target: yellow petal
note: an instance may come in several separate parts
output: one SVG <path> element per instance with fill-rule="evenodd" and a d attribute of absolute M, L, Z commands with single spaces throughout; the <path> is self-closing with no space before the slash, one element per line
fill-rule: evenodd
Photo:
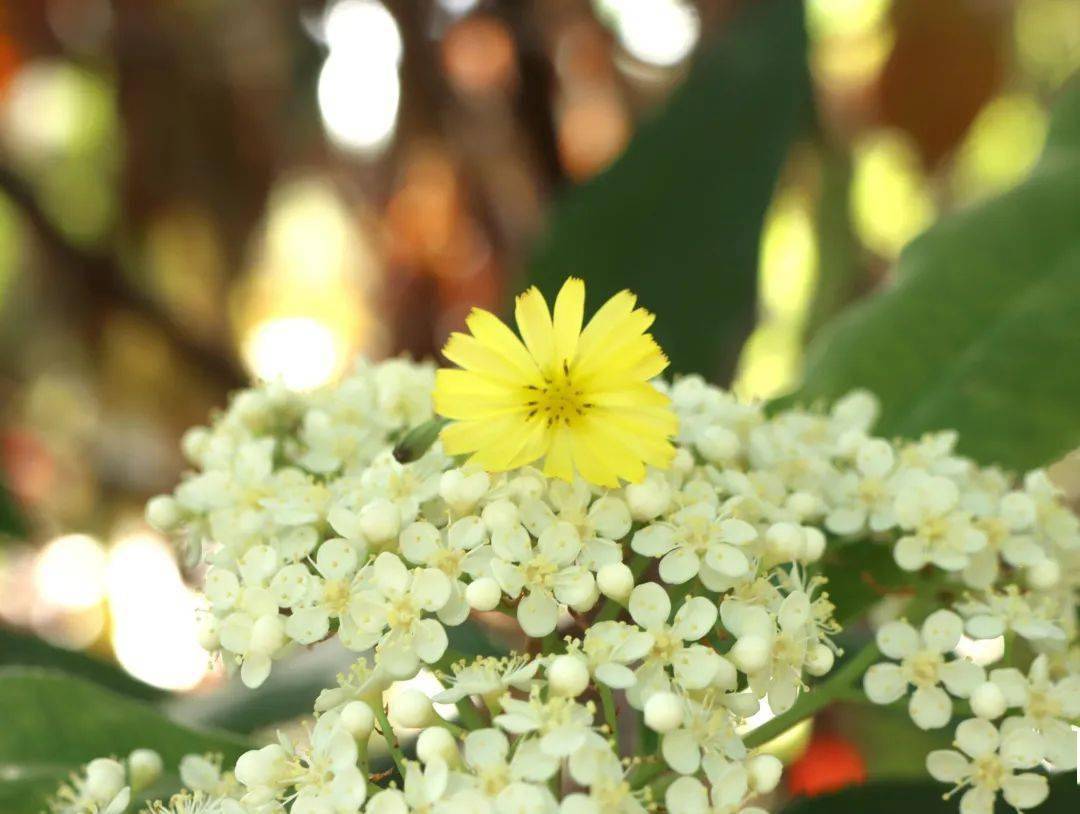
<path fill-rule="evenodd" d="M 563 427 L 559 427 L 552 432 L 551 439 L 545 458 L 543 470 L 545 475 L 572 482 L 574 474 L 572 452 L 572 444 L 570 432 Z"/>
<path fill-rule="evenodd" d="M 525 390 L 519 387 L 510 387 L 471 371 L 452 369 L 441 369 L 436 372 L 434 395 L 434 405 L 437 413 L 449 419 L 476 419 L 488 417 L 524 408 Z"/>
<path fill-rule="evenodd" d="M 458 455 L 472 452 L 486 447 L 519 429 L 523 423 L 525 413 L 509 415 L 494 419 L 459 421 L 449 424 L 439 433 L 445 452 L 450 455 Z"/>
<path fill-rule="evenodd" d="M 471 335 L 454 332 L 449 338 L 442 352 L 447 359 L 463 368 L 478 372 L 508 384 L 523 385 L 531 382 L 526 381 L 515 367 L 503 356 Z"/>
<path fill-rule="evenodd" d="M 535 384 L 540 384 L 542 380 L 535 361 L 530 355 L 525 346 L 509 327 L 493 314 L 483 309 L 473 308 L 466 320 L 466 324 L 474 336 L 483 344 L 500 354 L 516 369 L 523 379 Z"/>
<path fill-rule="evenodd" d="M 554 307 L 553 323 L 556 364 L 561 365 L 572 361 L 576 353 L 578 339 L 581 332 L 584 312 L 585 288 L 582 280 L 571 277 L 563 285 L 556 299 Z"/>
<path fill-rule="evenodd" d="M 545 300 L 537 288 L 532 287 L 517 297 L 515 308 L 515 316 L 520 333 L 530 353 L 543 375 L 550 377 L 554 364 L 554 341 L 552 319 Z"/>

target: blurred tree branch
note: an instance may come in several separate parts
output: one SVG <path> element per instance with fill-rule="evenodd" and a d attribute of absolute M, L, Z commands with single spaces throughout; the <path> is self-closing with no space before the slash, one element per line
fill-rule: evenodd
<path fill-rule="evenodd" d="M 49 258 L 48 268 L 85 299 L 111 307 L 126 308 L 145 318 L 157 328 L 180 356 L 202 373 L 217 380 L 225 390 L 242 386 L 248 378 L 230 349 L 195 336 L 158 301 L 131 283 L 118 261 L 108 254 L 89 252 L 71 243 L 57 228 L 40 205 L 33 189 L 27 182 L 9 168 L 0 166 L 0 189 L 21 212 Z"/>

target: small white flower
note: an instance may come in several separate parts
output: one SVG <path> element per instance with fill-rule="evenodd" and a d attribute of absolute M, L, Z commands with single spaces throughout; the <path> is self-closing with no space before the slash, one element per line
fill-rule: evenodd
<path fill-rule="evenodd" d="M 541 698 L 538 687 L 533 686 L 528 700 L 516 699 L 509 695 L 504 696 L 499 700 L 503 711 L 493 719 L 493 723 L 508 733 L 520 736 L 525 735 L 537 737 L 541 751 L 554 759 L 569 757 L 585 743 L 589 733 L 593 731 L 593 714 L 591 706 L 584 706 L 573 699 L 561 696 L 553 696 L 545 700 Z"/>
<path fill-rule="evenodd" d="M 688 597 L 669 624 L 671 601 L 666 591 L 659 584 L 650 582 L 637 586 L 630 595 L 629 610 L 634 622 L 652 637 L 652 645 L 636 675 L 637 681 L 628 694 L 628 699 L 640 709 L 650 693 L 670 689 L 671 680 L 666 671 L 671 668 L 676 684 L 685 689 L 702 689 L 710 684 L 720 668 L 720 656 L 710 648 L 694 643 L 706 636 L 716 623 L 717 611 L 715 604 L 703 597 Z"/>
<path fill-rule="evenodd" d="M 634 551 L 642 555 L 660 558 L 659 571 L 661 578 L 669 584 L 682 584 L 699 575 L 703 584 L 713 590 L 722 590 L 730 585 L 726 582 L 746 575 L 751 567 L 750 560 L 740 548 L 757 539 L 757 529 L 743 520 L 722 516 L 715 502 L 702 501 L 686 507 L 669 516 L 667 520 L 647 526 L 634 534 L 631 545 Z"/>
<path fill-rule="evenodd" d="M 1018 810 L 1033 808 L 1045 800 L 1049 790 L 1046 778 L 1034 773 L 1016 771 L 1035 767 L 1040 759 L 1038 745 L 1023 731 L 1011 734 L 1000 733 L 993 723 L 980 719 L 962 721 L 957 727 L 955 744 L 959 750 L 935 750 L 927 756 L 927 769 L 934 778 L 942 782 L 955 784 L 954 792 L 967 787 L 961 799 L 960 808 L 962 814 L 991 814 L 999 790 L 1009 805 Z"/>
<path fill-rule="evenodd" d="M 1069 674 L 1056 681 L 1051 680 L 1048 657 L 1044 654 L 1038 656 L 1032 663 L 1027 677 L 1015 668 L 1002 668 L 991 671 L 989 678 L 1001 691 L 1008 707 L 1019 707 L 1024 715 L 1009 720 L 1020 726 L 1025 726 L 1037 734 L 1041 741 L 1043 757 L 1058 770 L 1070 770 L 1076 767 L 1076 737 L 1069 722 L 1080 718 L 1080 674 Z"/>
<path fill-rule="evenodd" d="M 416 674 L 420 662 L 432 663 L 441 658 L 448 644 L 446 633 L 439 620 L 424 617 L 441 609 L 450 598 L 451 588 L 450 581 L 443 572 L 433 568 L 420 568 L 410 571 L 395 554 L 384 552 L 358 576 L 359 584 L 349 603 L 348 613 L 357 633 L 344 643 L 354 650 L 365 650 L 378 644 L 377 662 L 396 678 L 408 678 Z"/>
<path fill-rule="evenodd" d="M 594 577 L 588 570 L 575 562 L 582 549 L 581 537 L 571 524 L 559 520 L 547 526 L 541 533 L 534 547 L 526 530 L 521 526 L 505 531 L 498 531 L 493 535 L 491 572 L 508 596 L 516 597 L 524 592 L 517 609 L 517 619 L 527 635 L 534 638 L 543 637 L 554 630 L 559 617 L 560 603 L 577 606 L 597 594 Z"/>
<path fill-rule="evenodd" d="M 959 491 L 955 483 L 947 477 L 912 473 L 898 492 L 894 505 L 894 510 L 899 524 L 907 533 L 898 540 L 894 547 L 894 556 L 898 565 L 905 570 L 915 571 L 931 563 L 947 571 L 959 571 L 967 566 L 971 556 L 988 545 L 985 533 L 973 524 L 969 514 L 958 509 Z"/>
<path fill-rule="evenodd" d="M 944 727 L 951 718 L 953 707 L 950 697 L 940 685 L 944 685 L 952 695 L 965 699 L 986 678 L 982 668 L 965 659 L 946 660 L 944 656 L 955 648 L 963 631 L 963 623 L 959 616 L 947 610 L 939 610 L 927 617 L 920 632 L 903 620 L 884 624 L 877 633 L 877 645 L 884 655 L 899 660 L 900 664 L 881 662 L 870 667 L 864 677 L 864 688 L 869 699 L 878 704 L 892 703 L 904 695 L 910 686 L 916 687 L 909 702 L 909 712 L 914 722 L 923 730 Z"/>

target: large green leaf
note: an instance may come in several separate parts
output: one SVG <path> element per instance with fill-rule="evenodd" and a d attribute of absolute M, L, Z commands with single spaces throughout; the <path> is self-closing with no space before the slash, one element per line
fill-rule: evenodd
<path fill-rule="evenodd" d="M 82 678 L 126 696 L 148 700 L 158 700 L 164 696 L 165 692 L 134 678 L 113 664 L 89 655 L 53 646 L 38 638 L 0 629 L 0 665 L 7 667 L 13 666 L 47 668 Z"/>
<path fill-rule="evenodd" d="M 676 372 L 696 372 L 723 379 L 730 376 L 739 347 L 753 323 L 760 227 L 791 138 L 809 97 L 801 3 L 773 0 L 746 4 L 715 45 L 707 51 L 661 113 L 640 127 L 624 155 L 607 171 L 569 194 L 560 204 L 531 264 L 531 278 L 550 298 L 568 275 L 585 278 L 593 307 L 623 287 L 637 291 L 643 304 L 660 315 L 654 329 Z"/>
<path fill-rule="evenodd" d="M 1080 444 L 1080 201 L 1080 82 L 1074 82 L 1058 101 L 1045 154 L 1028 180 L 996 199 L 942 220 L 904 250 L 896 270 L 896 285 L 843 314 L 810 348 L 803 387 L 793 397 L 802 403 L 834 398 L 855 387 L 866 387 L 881 397 L 883 410 L 878 428 L 883 434 L 913 437 L 930 430 L 953 428 L 960 430 L 960 450 L 978 460 L 1020 469 L 1045 464 Z"/>
<path fill-rule="evenodd" d="M 7 813 L 40 811 L 45 797 L 55 791 L 58 783 L 89 760 L 101 756 L 125 756 L 138 747 L 152 747 L 162 755 L 168 768 L 175 768 L 183 754 L 213 752 L 222 754 L 229 763 L 248 747 L 248 742 L 229 733 L 180 727 L 144 702 L 123 697 L 90 682 L 45 670 L 21 668 L 0 669 L 0 778 L 0 809 Z"/>

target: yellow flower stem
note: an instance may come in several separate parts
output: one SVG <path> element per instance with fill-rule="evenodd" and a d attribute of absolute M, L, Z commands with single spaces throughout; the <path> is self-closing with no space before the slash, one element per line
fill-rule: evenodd
<path fill-rule="evenodd" d="M 380 730 L 385 740 L 391 756 L 403 780 L 406 774 L 405 758 L 399 746 L 397 738 L 388 720 L 384 705 L 380 703 L 372 706 Z"/>

